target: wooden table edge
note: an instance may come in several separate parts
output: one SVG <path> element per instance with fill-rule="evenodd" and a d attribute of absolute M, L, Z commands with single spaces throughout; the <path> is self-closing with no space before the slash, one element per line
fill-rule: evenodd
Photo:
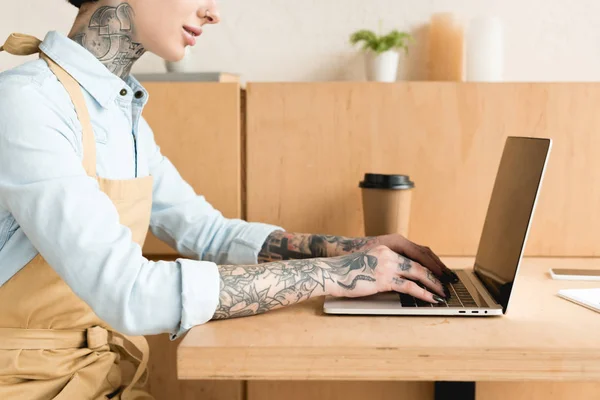
<path fill-rule="evenodd" d="M 600 381 L 600 351 L 591 352 L 587 350 L 572 351 L 550 350 L 546 348 L 534 349 L 493 349 L 445 348 L 412 350 L 391 348 L 367 349 L 329 348 L 325 349 L 295 348 L 254 348 L 204 349 L 179 347 L 177 360 L 178 378 L 183 380 L 196 379 L 236 380 L 352 380 L 387 381 L 505 381 L 527 380 L 570 381 Z M 518 369 L 509 366 L 519 365 Z"/>

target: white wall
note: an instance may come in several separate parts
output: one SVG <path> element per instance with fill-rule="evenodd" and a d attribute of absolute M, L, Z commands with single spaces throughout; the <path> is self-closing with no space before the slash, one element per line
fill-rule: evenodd
<path fill-rule="evenodd" d="M 193 70 L 202 71 L 220 70 L 242 73 L 247 81 L 297 81 L 362 79 L 362 62 L 357 52 L 348 45 L 348 34 L 359 28 L 377 28 L 379 18 L 383 19 L 385 29 L 397 28 L 419 32 L 419 27 L 426 23 L 433 12 L 444 11 L 456 12 L 465 19 L 484 14 L 493 14 L 503 18 L 506 30 L 506 55 L 505 76 L 507 81 L 596 81 L 600 79 L 600 0 L 307 0 L 221 0 L 222 24 L 208 28 L 197 46 L 192 50 L 191 61 Z M 46 31 L 55 29 L 67 33 L 77 10 L 62 0 L 0 0 L 0 41 L 4 41 L 8 34 L 15 31 L 34 34 L 42 38 Z M 403 78 L 418 79 L 423 77 L 424 58 L 419 48 L 414 48 L 404 69 Z M 134 67 L 134 72 L 162 72 L 164 68 L 162 61 L 152 54 L 147 54 Z M 22 63 L 22 58 L 0 53 L 0 71 Z"/>

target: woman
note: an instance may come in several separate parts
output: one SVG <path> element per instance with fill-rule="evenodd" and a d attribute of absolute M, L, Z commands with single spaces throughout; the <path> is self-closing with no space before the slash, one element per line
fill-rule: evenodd
<path fill-rule="evenodd" d="M 156 145 L 151 129 L 141 115 L 149 95 L 130 73 L 133 63 L 148 50 L 168 61 L 181 60 L 186 46 L 194 46 L 204 27 L 221 20 L 214 0 L 68 0 L 80 9 L 69 35 L 50 31 L 42 42 L 28 35 L 11 35 L 1 49 L 15 55 L 40 54 L 40 58 L 0 74 L 0 398 L 55 399 L 152 398 L 142 390 L 148 353 L 143 334 L 171 333 L 174 338 L 209 320 L 254 315 L 322 295 L 355 297 L 393 290 L 410 294 L 429 302 L 442 302 L 446 294 L 440 280 L 456 279 L 434 253 L 397 235 L 369 238 L 350 238 L 288 233 L 275 226 L 227 219 L 193 191 Z M 185 257 L 174 262 L 151 262 L 142 256 L 141 247 L 149 226 L 154 234 L 174 247 Z M 133 362 L 132 374 L 121 373 L 123 362 Z"/>

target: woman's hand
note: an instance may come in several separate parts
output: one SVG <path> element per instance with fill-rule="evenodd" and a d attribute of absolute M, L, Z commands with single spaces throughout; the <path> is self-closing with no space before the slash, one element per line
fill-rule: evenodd
<path fill-rule="evenodd" d="M 377 243 L 386 246 L 396 253 L 415 261 L 429 269 L 439 278 L 444 282 L 458 282 L 458 276 L 448 268 L 432 250 L 428 247 L 418 245 L 410 241 L 404 237 L 398 234 L 392 234 L 390 235 L 380 236 L 375 239 Z"/>
<path fill-rule="evenodd" d="M 418 262 L 397 253 L 382 244 L 363 251 L 356 251 L 335 257 L 309 258 L 269 262 L 256 265 L 228 265 L 218 266 L 221 278 L 219 305 L 213 319 L 225 319 L 259 314 L 275 309 L 295 304 L 318 296 L 329 295 L 340 297 L 361 297 L 383 292 L 395 291 L 408 294 L 425 301 L 433 303 L 443 302 L 446 296 L 442 284 L 432 271 Z M 373 238 L 359 240 L 372 243 Z M 289 250 L 289 246 L 282 247 Z"/>
<path fill-rule="evenodd" d="M 369 237 L 352 238 L 336 236 L 290 233 L 276 230 L 267 239 L 259 255 L 259 262 L 284 261 L 294 259 L 315 259 L 314 265 L 323 270 L 323 276 L 312 270 L 308 276 L 315 276 L 319 282 L 328 282 L 326 291 L 333 295 L 348 297 L 360 297 L 384 291 L 397 291 L 409 294 L 420 293 L 417 297 L 427 301 L 432 301 L 434 293 L 443 297 L 445 292 L 440 282 L 456 282 L 459 278 L 444 265 L 437 255 L 429 247 L 420 246 L 397 234 Z M 414 282 L 418 282 L 430 291 L 422 288 Z"/>
<path fill-rule="evenodd" d="M 384 245 L 379 245 L 365 252 L 359 252 L 337 257 L 321 259 L 327 266 L 327 272 L 332 277 L 327 292 L 335 297 L 362 297 L 384 292 L 394 291 L 407 294 L 431 303 L 441 303 L 447 297 L 444 287 L 438 278 L 433 274 L 432 270 L 409 258 L 399 254 Z M 430 255 L 423 256 L 420 252 L 421 258 L 429 259 Z M 441 269 L 436 263 L 436 268 Z"/>

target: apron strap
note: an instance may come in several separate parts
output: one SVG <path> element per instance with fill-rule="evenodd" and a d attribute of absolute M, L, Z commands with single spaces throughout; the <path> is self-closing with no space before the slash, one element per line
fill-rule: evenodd
<path fill-rule="evenodd" d="M 83 92 L 78 82 L 69 74 L 44 53 L 40 51 L 40 57 L 47 62 L 49 67 L 68 92 L 74 105 L 76 113 L 81 124 L 82 128 L 83 158 L 83 166 L 87 174 L 91 177 L 96 178 L 96 149 L 95 138 L 88 110 L 83 96 Z"/>
<path fill-rule="evenodd" d="M 44 59 L 52 71 L 65 88 L 70 96 L 74 105 L 77 115 L 82 127 L 83 159 L 82 163 L 87 175 L 96 179 L 96 149 L 95 138 L 89 114 L 84 98 L 82 89 L 78 82 L 61 67 L 39 49 L 41 41 L 35 37 L 19 33 L 12 33 L 0 49 L 0 51 L 5 51 L 11 54 L 25 56 L 40 53 L 40 58 Z"/>
<path fill-rule="evenodd" d="M 10 350 L 19 349 L 28 350 L 51 349 L 59 349 L 82 348 L 86 347 L 86 331 L 70 331 L 43 329 L 0 328 L 0 350 Z"/>
<path fill-rule="evenodd" d="M 117 332 L 112 331 L 109 335 L 108 343 L 117 347 L 121 350 L 125 352 L 129 360 L 134 360 L 138 366 L 132 380 L 124 390 L 123 395 L 124 398 L 129 398 L 135 384 L 138 383 L 142 386 L 146 385 L 148 377 L 148 372 L 147 367 L 149 359 L 149 344 L 143 336 L 137 336 L 131 337 L 123 335 Z"/>
<path fill-rule="evenodd" d="M 23 56 L 35 54 L 39 52 L 39 46 L 41 41 L 35 37 L 19 33 L 12 33 L 5 42 L 3 46 L 0 46 L 0 51 L 5 51 L 11 54 L 16 55 Z"/>

